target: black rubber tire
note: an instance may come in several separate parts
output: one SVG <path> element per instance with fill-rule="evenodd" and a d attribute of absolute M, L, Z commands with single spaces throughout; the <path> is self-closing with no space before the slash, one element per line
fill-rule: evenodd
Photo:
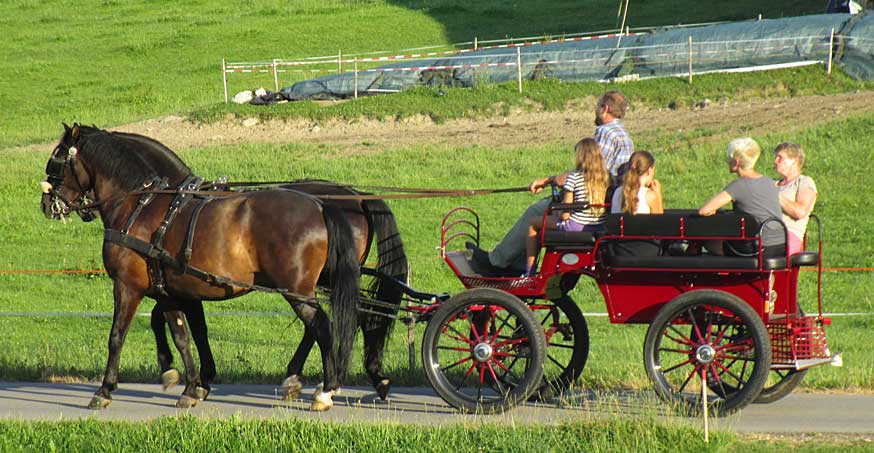
<path fill-rule="evenodd" d="M 724 416 L 741 409 L 754 401 L 764 386 L 770 371 L 771 359 L 771 347 L 767 329 L 758 314 L 745 301 L 727 292 L 709 289 L 686 292 L 664 305 L 653 320 L 647 332 L 644 345 L 644 365 L 658 395 L 664 400 L 677 404 L 678 408 L 688 414 L 701 414 L 701 389 L 699 384 L 694 391 L 702 365 L 706 367 L 710 382 L 716 376 L 723 382 L 733 381 L 717 392 L 708 392 L 708 411 L 715 416 Z M 714 348 L 714 360 L 705 366 L 696 359 L 696 351 L 706 343 Z M 675 324 L 691 326 L 699 334 L 686 336 L 687 328 L 676 328 Z"/>
<path fill-rule="evenodd" d="M 765 385 L 759 395 L 753 402 L 757 404 L 768 404 L 779 400 L 790 394 L 803 380 L 809 370 L 781 369 L 783 370 L 772 370 L 769 375 L 768 382 L 776 382 L 772 385 Z"/>
<path fill-rule="evenodd" d="M 547 337 L 546 361 L 544 363 L 544 377 L 540 386 L 533 397 L 539 400 L 544 400 L 560 394 L 574 383 L 583 372 L 589 355 L 590 341 L 587 323 L 583 314 L 573 299 L 566 295 L 558 299 L 544 303 L 548 308 L 534 311 L 535 317 L 539 319 Z"/>
<path fill-rule="evenodd" d="M 499 290 L 484 288 L 476 288 L 454 296 L 437 309 L 426 328 L 422 344 L 423 366 L 427 378 L 434 389 L 447 403 L 467 413 L 492 413 L 501 412 L 528 398 L 540 385 L 543 374 L 543 364 L 546 357 L 546 341 L 543 330 L 530 309 L 517 297 Z M 493 353 L 482 361 L 475 360 L 473 353 L 474 348 L 485 344 Z"/>

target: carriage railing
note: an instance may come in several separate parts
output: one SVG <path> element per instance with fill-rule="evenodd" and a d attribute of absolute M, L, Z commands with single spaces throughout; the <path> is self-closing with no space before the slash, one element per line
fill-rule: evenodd
<path fill-rule="evenodd" d="M 465 207 L 458 207 L 449 211 L 444 217 L 441 226 L 441 257 L 446 258 L 446 246 L 460 238 L 465 238 L 473 240 L 478 247 L 480 244 L 480 220 L 478 215 L 473 209 Z M 473 220 L 465 216 L 473 215 Z"/>

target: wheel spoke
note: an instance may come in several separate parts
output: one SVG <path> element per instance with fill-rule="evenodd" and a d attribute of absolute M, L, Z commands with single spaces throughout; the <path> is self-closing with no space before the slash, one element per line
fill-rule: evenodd
<path fill-rule="evenodd" d="M 720 396 L 724 399 L 728 399 L 729 392 L 725 389 L 724 385 L 724 381 L 719 375 L 716 371 L 716 367 L 712 364 L 708 367 L 712 369 L 712 373 L 718 385 L 721 392 Z M 738 387 L 737 390 L 741 390 Z"/>
<path fill-rule="evenodd" d="M 696 364 L 683 383 L 679 388 L 676 393 L 682 393 L 691 380 L 697 373 L 701 366 Z"/>
<path fill-rule="evenodd" d="M 441 366 L 441 368 L 444 372 L 449 370 L 457 366 L 472 360 L 472 358 L 470 357 L 466 357 L 448 366 L 444 367 Z"/>
<path fill-rule="evenodd" d="M 690 364 L 694 362 L 695 360 L 690 358 L 680 363 L 665 369 L 661 370 L 662 374 L 666 374 L 671 372 L 683 366 L 685 366 Z"/>
<path fill-rule="evenodd" d="M 443 331 L 444 335 L 447 337 L 455 340 L 472 346 L 475 342 L 471 340 L 468 336 L 457 330 L 451 323 L 447 322 Z M 450 329 L 458 336 L 454 336 L 447 333 L 445 329 Z"/>

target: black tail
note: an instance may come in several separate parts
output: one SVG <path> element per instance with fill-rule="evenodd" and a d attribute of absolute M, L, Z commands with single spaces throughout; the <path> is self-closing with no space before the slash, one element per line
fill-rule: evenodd
<path fill-rule="evenodd" d="M 377 270 L 393 278 L 406 283 L 408 278 L 409 264 L 394 215 L 386 203 L 382 200 L 365 200 L 362 205 L 369 219 L 377 241 Z M 395 306 L 394 310 L 388 309 L 374 308 L 375 311 L 385 312 L 394 315 L 401 302 L 402 292 L 398 286 L 377 277 L 370 283 L 369 292 L 377 300 L 389 303 Z M 366 314 L 363 324 L 365 330 L 373 329 L 386 326 L 385 338 L 389 335 L 392 325 L 391 318 L 374 314 Z"/>
<path fill-rule="evenodd" d="M 332 331 L 337 374 L 340 384 L 344 383 L 348 371 L 350 358 L 358 326 L 357 314 L 360 285 L 360 271 L 353 232 L 342 209 L 326 204 L 322 207 L 328 233 L 328 258 L 325 267 L 329 278 L 332 319 Z"/>

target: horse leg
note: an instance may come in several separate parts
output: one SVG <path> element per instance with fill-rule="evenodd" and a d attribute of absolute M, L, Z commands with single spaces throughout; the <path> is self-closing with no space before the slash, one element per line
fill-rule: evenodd
<path fill-rule="evenodd" d="M 324 411 L 330 409 L 333 405 L 332 397 L 339 388 L 339 383 L 333 350 L 333 340 L 331 332 L 331 323 L 326 313 L 316 304 L 311 304 L 286 296 L 293 309 L 305 325 L 306 330 L 312 332 L 320 349 L 323 363 L 323 384 L 321 388 L 316 390 L 310 409 L 314 411 Z M 286 381 L 293 376 L 288 375 Z"/>
<path fill-rule="evenodd" d="M 200 360 L 201 367 L 200 372 L 200 382 L 195 389 L 198 400 L 205 400 L 211 390 L 210 383 L 214 381 L 217 373 L 214 358 L 208 340 L 208 329 L 206 324 L 202 301 L 196 301 L 185 306 L 185 312 L 188 322 L 189 327 L 197 349 Z"/>
<path fill-rule="evenodd" d="M 165 308 L 161 302 L 157 301 L 151 313 L 150 323 L 155 339 L 158 365 L 161 373 L 160 376 L 164 390 L 168 390 L 176 385 L 180 382 L 181 377 L 178 371 L 172 367 L 173 358 L 166 335 L 165 323 L 171 327 L 177 324 L 175 318 L 168 322 L 165 318 Z M 183 313 L 174 310 L 174 312 L 180 319 Z"/>
<path fill-rule="evenodd" d="M 103 381 L 100 388 L 96 391 L 88 405 L 89 409 L 104 409 L 112 402 L 111 392 L 117 389 L 120 358 L 121 351 L 123 347 L 128 329 L 130 325 L 143 296 L 143 292 L 133 288 L 116 280 L 113 287 L 114 305 L 113 321 L 108 342 L 108 355 L 106 368 Z"/>
<path fill-rule="evenodd" d="M 380 399 L 385 400 L 390 389 L 391 385 L 391 380 L 381 374 L 382 361 L 384 348 L 389 326 L 387 324 L 392 320 L 388 318 L 382 318 L 386 321 L 382 321 L 370 320 L 370 327 L 363 321 L 361 327 L 362 327 L 364 344 L 364 367 Z"/>
<path fill-rule="evenodd" d="M 287 367 L 287 375 L 281 386 L 282 395 L 283 399 L 289 400 L 298 398 L 302 390 L 302 385 L 301 378 L 304 365 L 309 354 L 315 343 L 316 337 L 306 326 L 304 330 L 304 335 L 299 345 Z"/>
<path fill-rule="evenodd" d="M 176 311 L 165 312 L 165 318 L 170 325 L 171 334 L 185 366 L 185 378 L 186 384 L 181 397 L 177 402 L 176 406 L 180 408 L 189 408 L 195 406 L 198 400 L 195 389 L 199 384 L 199 377 L 197 373 L 197 369 L 190 349 L 188 332 L 184 320 L 184 315 Z"/>

